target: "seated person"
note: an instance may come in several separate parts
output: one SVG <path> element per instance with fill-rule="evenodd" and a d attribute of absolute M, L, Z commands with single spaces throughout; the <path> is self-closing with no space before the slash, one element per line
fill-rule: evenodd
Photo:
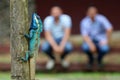
<path fill-rule="evenodd" d="M 61 65 L 65 68 L 66 68 L 70 65 L 69 64 L 65 59 L 64 61 L 65 57 L 69 54 L 67 53 L 70 53 L 72 49 L 72 46 L 70 42 L 68 42 L 68 39 L 70 35 L 71 31 L 72 22 L 70 16 L 69 16 L 65 14 L 63 14 L 62 10 L 59 6 L 55 6 L 51 8 L 51 15 L 45 18 L 44 23 L 45 36 L 46 42 L 42 44 L 42 51 L 46 53 L 50 58 L 50 59 L 46 65 L 46 69 L 50 70 L 54 68 L 55 62 L 55 54 L 56 54 L 60 55 L 61 61 Z"/>
<path fill-rule="evenodd" d="M 106 17 L 100 14 L 98 14 L 98 8 L 97 10 L 96 6 L 89 6 L 87 12 L 87 16 L 82 20 L 80 25 L 81 27 L 81 32 L 84 42 L 82 46 L 83 51 L 88 55 L 89 61 L 89 65 L 87 66 L 91 67 L 92 67 L 92 66 L 94 62 L 94 57 L 93 55 L 97 53 L 97 57 L 98 67 L 102 67 L 103 66 L 102 64 L 102 60 L 105 54 L 108 53 L 109 49 L 109 45 L 108 45 L 109 43 L 112 30 L 112 25 Z"/>

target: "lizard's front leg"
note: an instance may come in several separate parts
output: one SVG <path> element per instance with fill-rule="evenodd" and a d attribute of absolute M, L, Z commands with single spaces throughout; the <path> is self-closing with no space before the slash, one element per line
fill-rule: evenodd
<path fill-rule="evenodd" d="M 28 39 L 30 38 L 29 34 L 24 34 L 24 37 Z"/>
<path fill-rule="evenodd" d="M 29 57 L 32 58 L 34 57 L 34 51 L 32 51 L 29 53 Z"/>

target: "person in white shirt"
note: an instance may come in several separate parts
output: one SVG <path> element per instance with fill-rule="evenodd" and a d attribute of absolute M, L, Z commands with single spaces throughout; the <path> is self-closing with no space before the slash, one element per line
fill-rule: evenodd
<path fill-rule="evenodd" d="M 71 31 L 72 24 L 71 17 L 65 14 L 64 15 L 62 10 L 59 6 L 55 6 L 51 8 L 51 12 L 50 16 L 47 16 L 44 21 L 44 26 L 45 34 L 44 32 L 45 36 L 46 42 L 42 44 L 42 51 L 46 53 L 50 58 L 50 59 L 46 65 L 46 68 L 49 70 L 53 69 L 55 64 L 55 59 L 54 54 L 59 54 L 61 58 L 61 63 L 64 68 L 65 68 L 69 67 L 69 63 L 63 59 L 67 56 L 68 52 L 69 54 L 72 50 L 72 46 L 70 42 L 68 42 L 68 39 L 70 35 Z"/>
<path fill-rule="evenodd" d="M 83 38 L 84 42 L 82 46 L 83 51 L 86 53 L 87 53 L 89 60 L 89 67 L 92 67 L 94 61 L 94 57 L 93 55 L 97 53 L 97 58 L 98 66 L 101 67 L 103 66 L 102 61 L 103 58 L 106 53 L 108 53 L 109 49 L 109 43 L 111 35 L 112 29 L 112 25 L 108 19 L 104 16 L 98 13 L 98 8 L 97 10 L 96 6 L 89 6 L 87 12 L 87 16 L 81 21 L 80 26 L 81 34 Z"/>

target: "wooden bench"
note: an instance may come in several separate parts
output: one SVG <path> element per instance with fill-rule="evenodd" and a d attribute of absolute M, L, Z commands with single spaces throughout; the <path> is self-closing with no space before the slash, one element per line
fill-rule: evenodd
<path fill-rule="evenodd" d="M 62 68 L 63 67 L 59 64 L 61 63 L 57 63 L 55 66 L 55 67 L 51 72 L 69 72 L 84 71 L 95 71 L 110 72 L 120 72 L 120 64 L 107 64 L 101 69 L 99 69 L 98 66 L 97 68 L 95 64 L 94 66 L 92 69 L 88 69 L 86 66 L 86 64 L 76 63 L 72 63 L 69 68 L 66 69 Z M 46 70 L 45 67 L 46 62 L 42 62 L 44 63 L 37 63 L 36 67 L 36 71 L 41 72 L 50 72 L 48 71 Z M 0 63 L 0 71 L 10 71 L 11 67 L 10 68 L 11 64 L 9 63 L 10 64 Z"/>
<path fill-rule="evenodd" d="M 106 65 L 102 68 L 101 69 L 96 66 L 98 65 L 93 65 L 95 66 L 91 69 L 88 69 L 86 66 L 86 64 L 81 63 L 83 64 L 79 63 L 72 63 L 69 68 L 65 69 L 59 64 L 61 63 L 56 63 L 55 68 L 51 71 L 54 72 L 70 72 L 83 71 L 96 71 L 109 72 L 120 72 L 120 64 L 104 64 Z M 38 62 L 36 69 L 37 67 L 37 71 L 44 72 L 49 72 L 45 69 L 45 65 L 46 63 L 45 62 L 41 64 L 39 63 Z"/>

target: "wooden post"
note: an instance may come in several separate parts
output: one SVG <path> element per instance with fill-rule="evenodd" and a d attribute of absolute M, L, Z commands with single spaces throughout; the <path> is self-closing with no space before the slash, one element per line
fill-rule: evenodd
<path fill-rule="evenodd" d="M 11 80 L 31 80 L 30 77 L 30 64 L 29 62 L 31 61 L 26 62 L 22 62 L 22 64 L 19 60 L 18 62 L 18 59 L 23 56 L 28 49 L 28 45 L 27 41 L 23 35 L 22 34 L 27 32 L 29 27 L 28 24 L 28 0 L 10 0 L 10 20 L 11 34 L 10 38 L 11 42 L 10 50 L 11 54 Z"/>

